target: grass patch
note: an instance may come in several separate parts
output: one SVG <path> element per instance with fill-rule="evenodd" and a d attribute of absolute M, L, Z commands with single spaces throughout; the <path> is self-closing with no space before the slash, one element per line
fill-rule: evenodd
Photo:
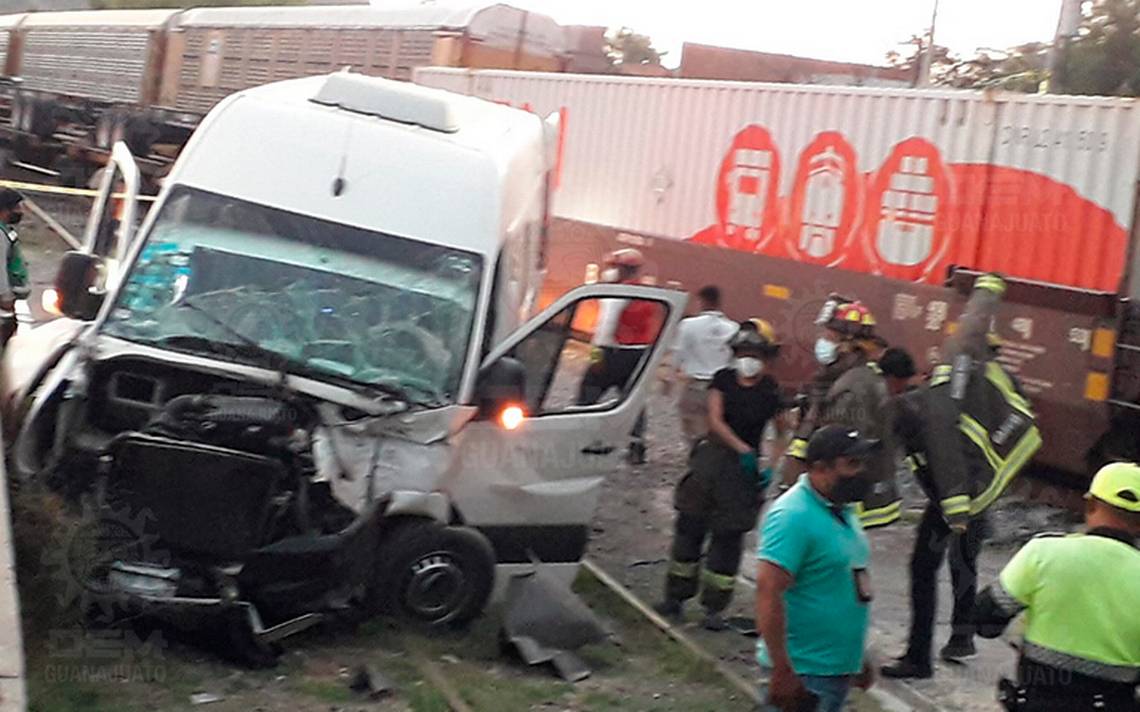
<path fill-rule="evenodd" d="M 585 568 L 581 568 L 573 586 L 573 591 L 586 601 L 594 612 L 603 618 L 615 624 L 636 629 L 653 626 L 635 610 L 623 600 L 588 572 Z"/>
<path fill-rule="evenodd" d="M 654 626 L 630 605 L 582 568 L 575 582 L 574 590 L 587 601 L 595 612 L 616 624 L 624 647 L 634 654 L 651 654 L 655 659 L 659 670 L 671 679 L 683 679 L 689 682 L 723 687 L 726 683 L 711 662 L 697 658 Z M 614 646 L 593 646 L 588 654 L 591 660 L 611 663 L 615 667 L 621 667 L 629 654 Z"/>
<path fill-rule="evenodd" d="M 462 697 L 476 710 L 482 712 L 499 712 L 505 710 L 526 710 L 535 705 L 563 702 L 573 689 L 570 685 L 552 678 L 547 680 L 535 676 L 524 678 L 515 676 L 505 677 L 493 676 L 465 664 L 447 666 L 445 673 L 455 686 Z"/>
<path fill-rule="evenodd" d="M 103 710 L 122 709 L 117 705 L 113 706 L 104 704 L 99 693 L 94 684 L 68 682 L 48 683 L 41 679 L 37 680 L 28 679 L 29 712 L 99 712 Z"/>
<path fill-rule="evenodd" d="M 82 566 L 82 561 L 76 561 L 84 552 L 65 552 L 66 533 L 77 531 L 79 519 L 68 511 L 62 499 L 37 486 L 26 486 L 13 493 L 11 500 L 12 533 L 18 591 L 20 597 L 23 636 L 29 655 L 42 652 L 51 631 L 76 626 L 80 619 L 73 601 L 65 600 L 68 594 L 75 595 L 77 585 L 67 568 L 70 564 Z"/>
<path fill-rule="evenodd" d="M 696 657 L 672 640 L 668 640 L 666 644 L 661 646 L 657 652 L 657 662 L 660 669 L 670 678 L 684 679 L 689 682 L 715 686 L 726 686 L 725 682 L 713 663 Z"/>
<path fill-rule="evenodd" d="M 321 701 L 338 704 L 349 703 L 359 700 L 359 696 L 349 688 L 347 681 L 339 680 L 335 681 L 323 680 L 302 679 L 295 682 L 293 688 L 300 693 Z"/>
<path fill-rule="evenodd" d="M 603 691 L 591 691 L 580 697 L 580 703 L 583 709 L 593 712 L 608 712 L 612 710 L 621 710 L 628 709 L 628 704 L 615 694 Z"/>
<path fill-rule="evenodd" d="M 406 687 L 402 692 L 409 706 L 413 712 L 450 712 L 450 707 L 445 697 L 437 690 L 426 683 Z"/>

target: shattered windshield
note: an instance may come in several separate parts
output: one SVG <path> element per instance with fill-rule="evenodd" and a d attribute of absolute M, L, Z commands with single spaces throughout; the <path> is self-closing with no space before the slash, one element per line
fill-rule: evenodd
<path fill-rule="evenodd" d="M 471 253 L 307 217 L 190 188 L 177 187 L 165 203 L 105 325 L 104 333 L 136 342 L 224 355 L 234 360 L 405 393 L 411 401 L 431 406 L 454 403 L 473 320 L 481 271 L 481 258 Z"/>

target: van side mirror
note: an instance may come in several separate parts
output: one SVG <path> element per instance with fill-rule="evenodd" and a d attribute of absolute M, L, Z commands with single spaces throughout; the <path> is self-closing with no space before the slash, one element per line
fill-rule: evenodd
<path fill-rule="evenodd" d="M 476 401 L 478 405 L 480 418 L 489 419 L 497 417 L 502 411 L 511 406 L 526 406 L 526 370 L 522 363 L 515 358 L 504 356 L 482 370 L 479 375 L 476 388 Z"/>
<path fill-rule="evenodd" d="M 106 293 L 96 289 L 100 281 L 104 264 L 101 257 L 84 252 L 72 251 L 64 255 L 57 273 L 54 284 L 57 296 L 57 307 L 60 313 L 67 317 L 83 321 L 91 321 L 97 315 Z"/>

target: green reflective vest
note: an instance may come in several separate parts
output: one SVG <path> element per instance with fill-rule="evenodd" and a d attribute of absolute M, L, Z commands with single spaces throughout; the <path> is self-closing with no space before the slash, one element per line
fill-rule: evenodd
<path fill-rule="evenodd" d="M 1016 602 L 1012 609 L 1024 608 L 1026 615 L 1024 654 L 1037 662 L 1123 683 L 1140 681 L 1140 607 L 1136 604 L 1140 589 L 1140 549 L 1117 539 L 1095 534 L 1078 534 L 1069 536 L 1042 536 L 1032 540 L 1016 554 L 1000 575 L 1001 593 Z"/>
<path fill-rule="evenodd" d="M 29 283 L 29 278 L 26 261 L 23 256 L 16 230 L 7 224 L 0 222 L 0 230 L 8 241 L 7 259 L 6 268 L 10 287 L 14 288 L 27 287 Z"/>

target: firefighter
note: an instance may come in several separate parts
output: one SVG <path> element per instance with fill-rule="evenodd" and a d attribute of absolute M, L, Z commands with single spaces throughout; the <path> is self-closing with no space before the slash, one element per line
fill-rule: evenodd
<path fill-rule="evenodd" d="M 648 347 L 654 343 L 660 325 L 659 308 L 651 302 L 643 300 L 605 299 L 600 304 L 594 336 L 592 341 L 591 364 L 581 383 L 577 401 L 578 405 L 591 405 L 599 402 L 604 394 L 612 388 L 625 389 L 636 371 Z M 607 256 L 601 281 L 622 284 L 639 285 L 644 258 L 641 252 L 631 247 L 613 252 Z M 644 464 L 646 460 L 646 445 L 645 441 L 646 417 L 643 410 L 634 424 L 628 454 L 630 464 Z"/>
<path fill-rule="evenodd" d="M 895 479 L 897 469 L 888 389 L 880 369 L 869 356 L 881 350 L 880 342 L 875 338 L 875 318 L 863 304 L 832 295 L 825 304 L 815 322 L 822 329 L 813 349 L 820 368 L 801 401 L 807 401 L 795 437 L 788 447 L 780 490 L 787 491 L 804 471 L 807 443 L 814 430 L 833 423 L 858 430 L 867 438 L 881 441 L 884 445 L 866 464 L 867 493 L 854 505 L 865 528 L 887 525 L 897 520 L 901 513 L 901 504 Z"/>
<path fill-rule="evenodd" d="M 997 638 L 1015 616 L 1024 611 L 1026 622 L 1018 664 L 1017 683 L 1002 680 L 998 697 L 1007 710 L 1026 712 L 1138 712 L 1137 687 L 1140 682 L 1140 609 L 1135 598 L 1140 587 L 1140 466 L 1134 463 L 1112 463 L 1095 475 L 1086 496 L 1086 533 L 1073 535 L 1042 535 L 1028 542 L 1005 567 L 996 582 L 984 590 L 977 599 L 975 616 L 982 637 Z"/>
<path fill-rule="evenodd" d="M 1004 371 L 996 359 L 1000 341 L 990 328 L 1007 285 L 998 275 L 979 276 L 956 331 L 943 348 L 946 363 L 936 366 L 928 383 L 894 399 L 896 436 L 907 454 L 907 462 L 929 500 L 917 530 L 910 565 L 911 626 L 906 652 L 894 662 L 882 668 L 882 675 L 893 678 L 928 678 L 933 675 L 932 654 L 938 573 L 948 553 L 954 599 L 951 637 L 940 652 L 941 659 L 959 663 L 976 655 L 972 609 L 976 593 L 977 560 L 988 530 L 984 514 L 1041 444 L 1032 410 L 1014 378 Z"/>
<path fill-rule="evenodd" d="M 15 311 L 15 300 L 27 299 L 30 292 L 27 266 L 22 253 L 16 229 L 23 216 L 23 196 L 18 192 L 9 188 L 2 188 L 0 192 L 0 245 L 2 245 L 4 265 L 2 282 L 0 280 L 0 350 L 4 347 L 17 330 L 17 319 Z"/>
<path fill-rule="evenodd" d="M 665 585 L 665 599 L 656 608 L 662 615 L 676 619 L 682 618 L 684 603 L 701 591 L 701 601 L 706 613 L 703 626 L 712 631 L 724 630 L 725 623 L 721 615 L 731 601 L 745 534 L 756 525 L 766 487 L 771 479 L 771 470 L 759 464 L 765 426 L 781 411 L 782 401 L 776 380 L 764 372 L 779 349 L 770 325 L 762 320 L 743 321 L 732 342 L 733 366 L 716 372 L 709 387 L 707 401 L 709 433 L 690 452 L 689 471 L 676 487 L 674 504 L 677 511 L 670 566 Z M 708 550 L 702 566 L 701 555 L 708 538 Z"/>

